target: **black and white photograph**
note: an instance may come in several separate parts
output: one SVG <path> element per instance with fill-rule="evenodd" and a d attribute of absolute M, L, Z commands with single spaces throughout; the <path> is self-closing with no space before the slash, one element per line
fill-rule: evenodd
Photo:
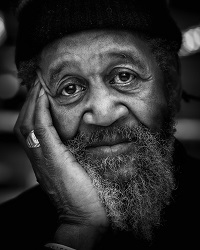
<path fill-rule="evenodd" d="M 198 0 L 183 1 L 179 0 L 0 0 L 0 250 L 128 250 L 197 249 L 199 244 L 200 204 L 199 206 L 200 180 L 200 8 Z"/>

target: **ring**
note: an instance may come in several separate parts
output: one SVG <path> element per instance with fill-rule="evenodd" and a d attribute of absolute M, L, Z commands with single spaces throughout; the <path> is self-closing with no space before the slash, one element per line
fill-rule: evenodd
<path fill-rule="evenodd" d="M 32 130 L 29 134 L 26 140 L 27 144 L 28 147 L 31 148 L 36 148 L 40 147 L 40 144 L 34 133 L 34 130 Z"/>

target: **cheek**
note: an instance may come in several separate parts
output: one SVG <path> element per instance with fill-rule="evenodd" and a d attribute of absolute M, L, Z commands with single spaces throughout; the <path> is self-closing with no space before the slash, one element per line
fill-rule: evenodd
<path fill-rule="evenodd" d="M 55 100 L 51 99 L 50 101 L 51 111 L 53 121 L 53 125 L 54 125 L 59 135 L 62 140 L 67 140 L 71 139 L 77 134 L 79 127 L 81 115 L 81 110 L 77 108 L 78 109 L 73 108 L 73 109 L 65 106 L 63 105 L 58 104 Z"/>
<path fill-rule="evenodd" d="M 158 88 L 153 88 L 150 90 L 148 90 L 144 92 L 139 96 L 133 100 L 132 101 L 132 111 L 139 121 L 153 131 L 157 131 L 162 128 L 168 114 L 168 107 L 166 97 L 163 90 Z"/>
<path fill-rule="evenodd" d="M 152 100 L 148 102 L 143 103 L 145 102 L 140 103 L 139 107 L 137 111 L 138 114 L 141 122 L 154 131 L 156 131 L 163 127 L 166 117 L 168 113 L 167 111 L 167 107 L 164 103 L 160 103 L 155 100 Z"/>

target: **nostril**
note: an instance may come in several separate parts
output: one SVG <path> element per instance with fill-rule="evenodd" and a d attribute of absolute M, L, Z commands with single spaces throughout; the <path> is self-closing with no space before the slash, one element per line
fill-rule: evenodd
<path fill-rule="evenodd" d="M 110 114 L 106 114 L 90 112 L 86 112 L 88 113 L 85 113 L 83 117 L 83 120 L 86 124 L 90 124 L 102 126 L 108 126 L 112 124 L 115 120 L 113 116 Z"/>
<path fill-rule="evenodd" d="M 117 121 L 126 117 L 129 113 L 128 108 L 125 106 L 117 106 L 115 107 L 110 107 L 109 109 L 105 110 L 106 109 L 98 110 L 91 110 L 86 112 L 83 116 L 83 120 L 86 124 L 90 124 L 102 126 L 109 126 Z"/>

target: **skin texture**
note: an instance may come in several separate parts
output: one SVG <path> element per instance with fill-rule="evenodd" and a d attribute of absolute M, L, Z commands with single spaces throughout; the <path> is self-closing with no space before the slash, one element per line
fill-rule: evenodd
<path fill-rule="evenodd" d="M 82 132 L 88 134 L 99 128 L 104 128 L 114 125 L 125 125 L 131 127 L 141 123 L 154 132 L 158 131 L 163 125 L 168 109 L 167 95 L 163 75 L 147 45 L 137 37 L 125 32 L 86 32 L 66 37 L 45 48 L 42 53 L 36 83 L 31 89 L 17 121 L 15 131 L 30 160 L 38 182 L 50 198 L 57 209 L 61 220 L 61 225 L 55 235 L 55 241 L 77 249 L 92 249 L 106 232 L 109 225 L 104 208 L 99 200 L 97 193 L 88 175 L 63 143 Z M 107 155 L 126 150 L 128 143 L 117 141 L 112 146 L 105 143 L 90 149 L 96 154 Z M 28 149 L 25 138 L 33 128 L 41 146 L 34 149 Z"/>
<path fill-rule="evenodd" d="M 87 133 L 95 130 L 95 126 L 109 126 L 114 123 L 122 123 L 129 126 L 137 125 L 139 121 L 153 130 L 159 129 L 162 124 L 164 115 L 166 113 L 167 105 L 165 86 L 162 73 L 158 67 L 155 60 L 146 44 L 134 37 L 126 33 L 113 34 L 108 37 L 105 31 L 100 33 L 84 33 L 78 36 L 64 38 L 53 46 L 43 51 L 40 65 L 42 77 L 45 84 L 52 96 L 50 100 L 56 128 L 59 132 L 61 138 L 65 140 L 73 138 L 79 131 Z M 86 86 L 87 90 L 80 92 L 75 96 L 70 98 L 57 94 L 57 90 L 66 86 L 67 82 L 66 75 L 70 75 L 79 78 L 77 82 Z M 126 86 L 122 84 L 110 84 L 109 81 L 114 75 L 114 68 L 128 69 L 129 73 L 136 74 L 136 78 L 133 83 Z M 67 60 L 69 65 L 63 69 L 53 82 L 50 82 L 50 69 Z M 144 67 L 140 69 L 136 60 L 141 61 Z M 124 56 L 126 54 L 131 56 L 136 62 L 131 62 L 129 58 Z M 108 55 L 113 52 L 118 55 L 114 57 Z"/>

